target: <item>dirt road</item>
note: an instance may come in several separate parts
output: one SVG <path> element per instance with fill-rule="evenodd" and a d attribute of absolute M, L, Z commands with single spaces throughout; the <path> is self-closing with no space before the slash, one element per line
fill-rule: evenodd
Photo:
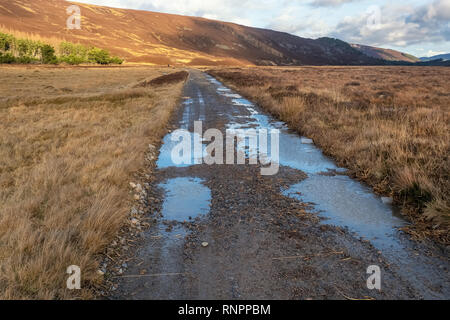
<path fill-rule="evenodd" d="M 191 70 L 189 79 L 185 86 L 183 103 L 173 121 L 173 130 L 181 128 L 194 132 L 194 121 L 202 120 L 204 130 L 216 128 L 223 132 L 231 128 L 279 128 L 282 132 L 280 140 L 280 168 L 278 174 L 271 176 L 262 176 L 259 165 L 173 165 L 170 156 L 173 145 L 168 134 L 161 148 L 156 176 L 149 195 L 154 223 L 145 235 L 111 299 L 372 299 L 408 299 L 419 298 L 450 299 L 448 252 L 429 244 L 414 243 L 395 230 L 405 222 L 367 188 L 348 177 L 308 141 L 291 132 L 281 123 L 264 114 L 260 109 L 200 71 Z M 381 268 L 381 291 L 367 288 L 367 268 L 373 264 Z M 313 201 L 317 206 L 304 204 Z"/>

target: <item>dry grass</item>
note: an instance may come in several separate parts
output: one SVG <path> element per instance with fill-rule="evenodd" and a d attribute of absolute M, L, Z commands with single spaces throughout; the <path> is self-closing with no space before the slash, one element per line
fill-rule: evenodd
<path fill-rule="evenodd" d="M 89 287 L 101 280 L 97 274 L 99 254 L 116 234 L 125 221 L 131 205 L 129 186 L 133 173 L 143 167 L 145 154 L 149 144 L 158 142 L 165 132 L 165 126 L 181 92 L 182 83 L 154 88 L 132 88 L 140 81 L 157 77 L 169 70 L 145 68 L 69 68 L 1 67 L 0 78 L 0 293 L 1 299 L 60 299 L 93 297 Z M 66 270 L 69 265 L 79 265 L 82 271 L 83 290 L 75 293 L 66 289 Z"/>
<path fill-rule="evenodd" d="M 230 85 L 303 134 L 312 138 L 327 154 L 333 156 L 341 165 L 350 169 L 354 175 L 370 184 L 379 193 L 393 196 L 397 203 L 403 206 L 404 211 L 415 223 L 414 228 L 408 231 L 418 236 L 431 236 L 442 243 L 449 243 L 450 208 L 449 199 L 450 182 L 449 175 L 449 148 L 450 68 L 412 67 L 302 67 L 298 68 L 278 68 L 214 69 L 210 73 Z"/>
<path fill-rule="evenodd" d="M 17 38 L 22 39 L 26 39 L 35 41 L 39 41 L 44 43 L 52 45 L 54 48 L 58 48 L 61 43 L 61 42 L 66 41 L 64 37 L 60 38 L 54 37 L 55 36 L 49 37 L 44 37 L 38 34 L 28 32 L 24 32 L 12 29 L 12 28 L 7 27 L 2 24 L 0 24 L 0 32 L 1 32 L 13 35 Z"/>

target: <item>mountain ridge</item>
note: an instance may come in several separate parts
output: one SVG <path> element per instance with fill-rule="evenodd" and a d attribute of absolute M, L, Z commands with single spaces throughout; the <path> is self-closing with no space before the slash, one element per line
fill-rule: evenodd
<path fill-rule="evenodd" d="M 448 54 L 441 54 L 429 57 L 421 57 L 420 60 L 426 62 L 430 61 L 437 60 L 441 59 L 445 61 L 450 60 L 450 53 L 446 53 Z"/>
<path fill-rule="evenodd" d="M 337 39 L 327 38 L 311 39 L 299 37 L 285 32 L 244 26 L 233 23 L 194 17 L 130 9 L 121 9 L 57 0 L 36 0 L 32 1 L 16 0 L 0 0 L 1 29 L 16 33 L 28 33 L 38 38 L 69 41 L 106 48 L 114 54 L 125 58 L 128 63 L 137 63 L 185 65 L 356 65 L 373 65 L 384 64 L 379 58 L 369 56 L 345 42 Z M 80 30 L 67 30 L 66 25 L 67 16 L 66 9 L 70 4 L 77 4 L 81 9 L 82 22 Z"/>

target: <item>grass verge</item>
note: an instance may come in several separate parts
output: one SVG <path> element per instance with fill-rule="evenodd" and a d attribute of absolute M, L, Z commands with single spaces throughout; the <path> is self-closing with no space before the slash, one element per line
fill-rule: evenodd
<path fill-rule="evenodd" d="M 167 123 L 181 93 L 183 82 L 148 88 L 133 88 L 140 81 L 153 79 L 170 71 L 156 68 L 69 68 L 1 67 L 0 77 L 0 189 L 0 299 L 53 299 L 92 298 L 92 286 L 102 281 L 102 276 L 97 275 L 99 255 L 110 242 L 125 222 L 132 201 L 128 186 L 133 174 L 144 165 L 144 156 L 150 143 L 157 143 L 165 133 Z M 73 292 L 66 289 L 66 268 L 71 265 L 79 265 L 82 271 L 82 290 Z"/>

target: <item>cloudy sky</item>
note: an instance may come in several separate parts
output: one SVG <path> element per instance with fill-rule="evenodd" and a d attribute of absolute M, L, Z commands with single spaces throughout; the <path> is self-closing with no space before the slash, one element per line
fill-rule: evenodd
<path fill-rule="evenodd" d="M 427 56 L 450 52 L 450 0 L 295 0 L 76 0 L 74 1 L 114 7 L 138 9 L 203 17 L 207 18 L 233 22 L 255 27 L 268 28 L 291 33 L 299 36 L 315 38 L 325 36 L 335 37 L 349 42 L 395 49 L 419 56 Z"/>

